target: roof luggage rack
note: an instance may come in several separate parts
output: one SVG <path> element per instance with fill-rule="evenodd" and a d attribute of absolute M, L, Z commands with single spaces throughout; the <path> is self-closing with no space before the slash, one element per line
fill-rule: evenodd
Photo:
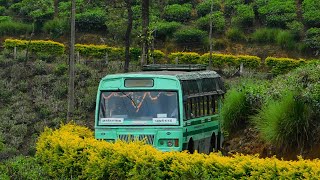
<path fill-rule="evenodd" d="M 142 71 L 165 71 L 163 70 L 170 71 L 199 71 L 206 70 L 206 65 L 200 64 L 151 64 L 149 65 L 145 65 L 142 67 Z"/>

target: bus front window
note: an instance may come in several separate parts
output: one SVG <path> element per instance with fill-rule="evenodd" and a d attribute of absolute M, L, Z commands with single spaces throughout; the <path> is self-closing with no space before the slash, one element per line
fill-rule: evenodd
<path fill-rule="evenodd" d="M 178 106 L 178 96 L 176 91 L 127 91 L 113 92 L 107 91 L 109 92 L 102 92 L 100 99 L 99 118 L 99 125 L 138 125 L 136 124 L 145 125 L 179 125 L 178 117 L 179 119 Z"/>

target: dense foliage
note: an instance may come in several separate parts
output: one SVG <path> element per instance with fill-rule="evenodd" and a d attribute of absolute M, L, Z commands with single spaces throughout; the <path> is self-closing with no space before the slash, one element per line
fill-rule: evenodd
<path fill-rule="evenodd" d="M 67 58 L 61 56 L 54 61 L 49 63 L 47 58 L 43 60 L 35 59 L 31 55 L 28 61 L 25 61 L 25 55 L 26 51 L 18 51 L 16 59 L 13 59 L 11 53 L 4 52 L 9 58 L 0 55 L 0 120 L 0 157 L 1 161 L 19 154 L 29 155 L 33 155 L 35 151 L 35 141 L 39 134 L 46 126 L 55 127 L 63 121 L 66 116 L 67 110 L 67 104 L 66 106 L 68 87 L 68 73 Z M 88 119 L 94 110 L 95 104 L 96 88 L 100 78 L 105 75 L 100 64 L 87 65 L 77 64 L 76 69 L 75 87 L 77 92 L 75 102 L 75 113 L 74 120 L 78 120 L 78 123 L 90 125 L 91 121 L 80 121 L 80 119 Z M 110 72 L 118 71 L 119 67 L 104 66 Z"/>
<path fill-rule="evenodd" d="M 310 32 L 305 31 L 311 28 L 319 28 L 319 3 L 315 0 L 296 1 L 292 0 L 253 0 L 249 1 L 239 0 L 202 0 L 198 1 L 182 0 L 170 0 L 168 1 L 151 1 L 149 18 L 150 25 L 149 40 L 150 46 L 155 38 L 155 44 L 172 51 L 189 47 L 189 51 L 197 51 L 206 44 L 209 30 L 210 18 L 213 21 L 213 35 L 214 39 L 218 38 L 227 39 L 229 43 L 225 43 L 217 49 L 229 52 L 234 43 L 245 43 L 249 41 L 275 45 L 287 51 L 293 51 L 303 55 L 311 53 L 317 54 L 318 49 L 313 47 L 318 41 L 310 43 Z M 42 36 L 59 39 L 67 37 L 69 33 L 68 21 L 70 17 L 71 2 L 61 1 L 40 0 L 35 3 L 29 0 L 0 2 L 0 35 L 22 37 L 27 40 L 32 30 L 35 36 Z M 125 0 L 114 0 L 110 2 L 77 0 L 76 6 L 76 29 L 79 34 L 80 43 L 92 43 L 93 39 L 86 40 L 86 33 L 94 36 L 99 43 L 110 42 L 115 46 L 123 46 L 128 17 Z M 131 8 L 133 12 L 132 45 L 141 47 L 142 19 L 141 1 L 132 1 Z M 183 38 L 191 38 L 192 44 L 186 44 Z M 267 28 L 280 28 L 276 30 L 263 31 Z M 210 17 L 211 4 L 213 12 Z M 188 33 L 185 29 L 192 29 Z M 262 33 L 268 38 L 263 38 Z M 199 29 L 206 31 L 201 33 Z"/>
<path fill-rule="evenodd" d="M 319 138 L 312 135 L 319 133 L 319 124 L 318 119 L 320 115 L 319 107 L 320 103 L 320 94 L 319 90 L 320 80 L 320 66 L 319 62 L 311 62 L 292 71 L 284 75 L 281 75 L 271 81 L 270 83 L 262 81 L 254 84 L 240 83 L 240 86 L 236 86 L 226 94 L 225 106 L 222 110 L 222 114 L 226 114 L 223 120 L 225 129 L 230 133 L 235 132 L 236 128 L 241 127 L 238 122 L 243 119 L 255 126 L 261 134 L 261 138 L 279 148 L 287 150 L 296 147 L 303 149 L 308 148 L 314 144 L 319 143 Z M 243 104 L 247 104 L 247 107 L 239 113 L 236 108 L 243 107 Z M 238 101 L 241 94 L 245 94 L 244 101 Z M 283 63 L 289 63 L 291 59 L 283 59 Z M 229 127 L 237 127 L 232 129 Z"/>
<path fill-rule="evenodd" d="M 132 142 L 128 144 L 119 141 L 113 144 L 104 141 L 100 141 L 93 138 L 93 132 L 86 128 L 71 124 L 67 124 L 56 130 L 48 129 L 41 135 L 37 144 L 37 151 L 36 155 L 38 162 L 43 165 L 42 169 L 33 165 L 29 169 L 35 169 L 39 171 L 39 176 L 45 171 L 49 177 L 55 179 L 141 179 L 202 179 L 225 178 L 229 179 L 250 178 L 254 179 L 267 178 L 318 178 L 319 170 L 319 160 L 304 160 L 301 158 L 297 161 L 285 161 L 274 158 L 261 159 L 256 156 L 250 156 L 236 155 L 233 157 L 228 157 L 212 153 L 209 155 L 194 153 L 196 154 L 190 154 L 186 152 L 161 152 L 148 145 L 138 142 Z"/>

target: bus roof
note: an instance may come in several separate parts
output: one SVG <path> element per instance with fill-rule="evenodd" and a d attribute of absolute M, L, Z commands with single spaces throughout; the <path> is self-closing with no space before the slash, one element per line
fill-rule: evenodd
<path fill-rule="evenodd" d="M 108 75 L 103 78 L 104 79 L 112 78 L 117 77 L 133 77 L 131 76 L 137 77 L 140 75 L 147 75 L 148 77 L 153 76 L 155 77 L 166 76 L 174 78 L 174 77 L 178 79 L 179 80 L 190 80 L 195 79 L 214 78 L 220 78 L 220 76 L 217 72 L 213 71 L 194 71 L 190 72 L 182 71 L 143 71 L 141 72 L 136 72 L 124 73 Z"/>

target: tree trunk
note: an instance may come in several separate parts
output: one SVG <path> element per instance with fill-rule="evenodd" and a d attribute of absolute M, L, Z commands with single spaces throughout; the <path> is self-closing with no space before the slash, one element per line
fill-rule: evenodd
<path fill-rule="evenodd" d="M 129 68 L 130 56 L 130 38 L 132 29 L 133 17 L 133 12 L 131 6 L 132 8 L 132 0 L 125 0 L 128 14 L 127 28 L 125 36 L 125 61 L 124 72 L 128 72 Z"/>
<path fill-rule="evenodd" d="M 74 110 L 74 99 L 75 89 L 74 85 L 75 73 L 75 58 L 74 54 L 75 36 L 75 0 L 72 0 L 71 19 L 71 30 L 70 45 L 70 49 L 69 68 L 69 84 L 68 91 L 69 89 L 68 96 L 68 110 L 67 119 L 68 123 L 71 119 L 72 121 Z"/>
<path fill-rule="evenodd" d="M 146 63 L 148 63 L 149 56 L 148 55 L 149 43 L 148 39 L 148 35 L 149 17 L 149 1 L 151 0 L 142 0 L 142 51 L 141 62 L 141 66 L 142 66 Z"/>
<path fill-rule="evenodd" d="M 210 15 L 210 24 L 209 39 L 210 45 L 209 60 L 209 69 L 212 70 L 212 53 L 213 49 L 212 34 L 212 28 L 213 24 L 212 20 L 213 4 L 214 1 L 212 0 L 211 4 Z"/>

